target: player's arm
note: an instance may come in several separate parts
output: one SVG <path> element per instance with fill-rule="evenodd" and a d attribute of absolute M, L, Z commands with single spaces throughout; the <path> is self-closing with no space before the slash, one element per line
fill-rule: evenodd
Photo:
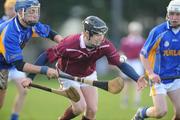
<path fill-rule="evenodd" d="M 37 59 L 34 64 L 34 65 L 38 65 L 42 66 L 47 64 L 48 63 L 48 59 L 47 52 L 46 51 L 42 53 Z M 33 81 L 34 79 L 36 75 L 37 74 L 31 73 L 30 74 L 29 73 L 27 77 L 31 78 Z"/>
<path fill-rule="evenodd" d="M 140 55 L 140 59 L 145 69 L 148 74 L 153 74 L 154 73 L 152 67 L 151 69 L 150 63 L 147 57 L 146 59 L 141 53 Z"/>
<path fill-rule="evenodd" d="M 117 51 L 113 44 L 109 41 L 106 41 L 109 46 L 110 47 L 106 47 L 105 49 L 105 52 L 104 52 L 106 56 L 109 63 L 110 64 L 115 65 L 125 74 L 133 80 L 137 82 L 137 81 L 140 77 L 132 67 L 124 61 L 122 62 L 120 62 L 120 56 Z"/>
<path fill-rule="evenodd" d="M 39 66 L 24 62 L 23 60 L 17 60 L 13 62 L 12 61 L 12 65 L 14 65 L 17 69 L 17 70 L 26 72 L 31 73 L 36 73 L 37 74 L 38 73 L 47 75 L 49 70 L 51 70 L 51 68 L 49 68 L 46 66 Z"/>
<path fill-rule="evenodd" d="M 149 79 L 150 79 L 158 83 L 160 82 L 160 78 L 159 75 L 155 74 L 153 68 L 154 68 L 154 64 L 152 64 L 156 62 L 154 61 L 156 61 L 154 55 L 155 57 L 158 50 L 159 45 L 161 41 L 161 36 L 163 33 L 157 31 L 155 27 L 154 29 L 152 29 L 145 43 L 140 52 L 140 59 L 145 69 L 146 73 L 147 76 L 148 74 Z"/>
<path fill-rule="evenodd" d="M 121 71 L 133 80 L 137 82 L 137 81 L 140 77 L 134 69 L 128 64 L 126 62 L 122 63 L 119 62 L 119 64 L 117 66 Z"/>
<path fill-rule="evenodd" d="M 54 41 L 58 43 L 62 41 L 63 39 L 63 37 L 56 32 L 52 30 L 50 30 L 48 37 L 49 38 Z"/>
<path fill-rule="evenodd" d="M 40 36 L 38 37 L 49 38 L 51 40 L 52 40 L 58 43 L 62 41 L 63 37 L 57 33 L 57 32 L 53 30 L 47 25 L 43 24 L 39 22 L 32 28 L 33 33 L 32 36 L 32 37 L 36 37 Z"/>
<path fill-rule="evenodd" d="M 160 82 L 160 78 L 159 75 L 155 74 L 151 66 L 151 64 L 148 58 L 147 58 L 142 54 L 140 54 L 140 58 L 141 62 L 143 65 L 145 69 L 146 73 L 147 74 L 149 79 L 155 82 L 159 83 Z"/>

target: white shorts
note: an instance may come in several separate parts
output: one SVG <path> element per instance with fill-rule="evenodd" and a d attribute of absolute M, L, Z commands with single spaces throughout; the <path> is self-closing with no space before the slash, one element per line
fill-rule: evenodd
<path fill-rule="evenodd" d="M 59 78 L 61 79 L 59 81 L 63 88 L 64 89 L 66 89 L 70 87 L 71 86 L 75 87 L 76 88 L 84 87 L 89 86 L 89 85 L 82 83 L 81 83 L 67 79 L 63 78 Z M 97 72 L 95 71 L 90 75 L 82 78 L 85 78 L 91 80 L 97 80 Z"/>
<path fill-rule="evenodd" d="M 154 96 L 160 94 L 168 95 L 167 94 L 168 92 L 173 91 L 179 89 L 180 89 L 180 79 L 177 79 L 175 80 L 171 83 L 166 84 L 160 83 L 161 84 L 156 83 L 152 86 L 150 92 L 150 96 Z"/>
<path fill-rule="evenodd" d="M 144 74 L 144 70 L 142 64 L 139 59 L 135 59 L 133 60 L 129 60 L 125 61 L 133 68 L 134 68 L 134 69 L 139 75 L 143 75 Z M 127 76 L 122 72 L 119 74 L 125 79 L 130 78 Z"/>
<path fill-rule="evenodd" d="M 22 78 L 25 78 L 26 76 L 27 75 L 23 72 L 19 71 L 15 68 L 14 67 L 9 69 L 8 80 L 18 80 Z"/>

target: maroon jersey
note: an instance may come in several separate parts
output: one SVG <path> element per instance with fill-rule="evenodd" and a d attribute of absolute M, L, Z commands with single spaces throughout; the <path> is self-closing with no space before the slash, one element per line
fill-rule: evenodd
<path fill-rule="evenodd" d="M 99 47 L 89 50 L 91 49 L 86 48 L 83 38 L 83 35 L 79 34 L 75 34 L 77 35 L 72 35 L 67 37 L 60 43 L 58 45 L 47 50 L 48 58 L 50 62 L 54 62 L 54 61 L 58 60 L 58 68 L 62 71 L 74 76 L 83 77 L 90 75 L 96 68 L 96 61 L 101 58 L 101 57 L 106 56 L 109 63 L 110 64 L 114 65 L 118 65 L 120 63 L 119 60 L 119 55 L 117 51 L 111 42 L 105 38 L 101 45 Z"/>
<path fill-rule="evenodd" d="M 135 36 L 129 35 L 129 36 L 122 38 L 120 45 L 120 50 L 126 55 L 128 59 L 135 59 L 139 58 L 139 54 L 141 49 L 143 45 L 145 40 L 144 39 L 143 37 L 139 36 Z"/>

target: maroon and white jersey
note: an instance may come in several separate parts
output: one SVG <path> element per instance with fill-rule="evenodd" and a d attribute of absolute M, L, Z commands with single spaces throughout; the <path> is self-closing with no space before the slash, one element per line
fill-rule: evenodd
<path fill-rule="evenodd" d="M 128 59 L 137 59 L 139 58 L 139 54 L 142 47 L 145 41 L 143 37 L 139 36 L 135 36 L 129 35 L 126 37 L 122 38 L 120 45 L 120 50 L 126 55 Z"/>
<path fill-rule="evenodd" d="M 120 63 L 119 60 L 119 55 L 117 51 L 111 42 L 105 38 L 101 45 L 99 47 L 92 49 L 87 49 L 83 39 L 83 35 L 81 34 L 75 34 L 77 35 L 72 35 L 67 37 L 60 43 L 58 45 L 47 50 L 48 58 L 49 62 L 51 62 L 51 63 L 57 60 L 58 60 L 58 68 L 62 71 L 71 75 L 80 77 L 84 77 L 89 75 L 95 71 L 96 67 L 96 61 L 101 58 L 101 57 L 106 56 L 109 63 L 110 64 L 114 65 L 118 65 Z"/>

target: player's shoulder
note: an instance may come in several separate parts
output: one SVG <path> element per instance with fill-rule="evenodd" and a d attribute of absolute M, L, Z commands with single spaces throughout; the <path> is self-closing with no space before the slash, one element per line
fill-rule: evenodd
<path fill-rule="evenodd" d="M 106 38 L 105 37 L 100 47 L 101 49 L 104 48 L 105 49 L 106 48 L 110 48 L 114 46 L 110 39 Z"/>
<path fill-rule="evenodd" d="M 79 45 L 80 39 L 81 34 L 73 34 L 71 35 L 70 35 L 64 38 L 62 43 L 67 46 L 74 46 Z"/>
<path fill-rule="evenodd" d="M 65 37 L 63 41 L 68 42 L 66 43 L 73 42 L 78 42 L 76 41 L 80 39 L 80 35 L 82 34 L 73 34 L 71 35 L 70 35 L 66 37 Z"/>
<path fill-rule="evenodd" d="M 112 44 L 111 40 L 106 37 L 105 37 L 103 41 L 103 45 L 108 45 Z"/>
<path fill-rule="evenodd" d="M 164 22 L 160 24 L 155 26 L 151 31 L 152 32 L 157 33 L 161 33 L 168 30 L 169 25 L 168 22 Z"/>
<path fill-rule="evenodd" d="M 16 35 L 17 34 L 18 35 L 20 31 L 19 28 L 18 24 L 15 22 L 15 18 L 13 18 L 11 19 L 6 21 L 0 25 L 0 33 L 2 33 L 2 31 L 6 32 L 5 36 L 6 35 Z"/>

